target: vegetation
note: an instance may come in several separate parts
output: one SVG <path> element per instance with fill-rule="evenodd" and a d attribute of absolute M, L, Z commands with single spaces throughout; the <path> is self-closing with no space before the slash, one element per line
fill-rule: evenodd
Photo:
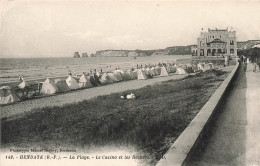
<path fill-rule="evenodd" d="M 246 56 L 251 62 L 255 62 L 259 64 L 260 66 L 260 48 L 255 47 L 255 48 L 246 49 L 244 50 L 238 50 L 238 56 Z"/>
<path fill-rule="evenodd" d="M 66 105 L 61 107 L 48 107 L 36 110 L 21 117 L 10 119 L 1 119 L 1 140 L 3 148 L 12 147 L 30 147 L 33 145 L 36 147 L 57 147 L 68 146 L 78 148 L 87 148 L 108 145 L 126 145 L 133 146 L 142 151 L 149 154 L 155 158 L 150 164 L 154 164 L 158 160 L 157 156 L 162 156 L 200 110 L 227 75 L 228 73 L 216 70 L 212 70 L 192 76 L 189 76 L 181 80 L 172 80 L 135 90 L 123 92 L 128 94 L 132 92 L 138 97 L 134 100 L 119 99 L 123 93 L 119 93 L 103 96 L 73 104 Z"/>

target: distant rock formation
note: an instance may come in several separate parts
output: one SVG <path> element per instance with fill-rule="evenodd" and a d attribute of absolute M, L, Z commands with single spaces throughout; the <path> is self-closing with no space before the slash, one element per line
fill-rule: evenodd
<path fill-rule="evenodd" d="M 97 57 L 137 57 L 152 56 L 169 55 L 187 55 L 191 54 L 191 46 L 176 46 L 172 47 L 169 47 L 164 49 L 150 50 L 105 50 L 97 51 L 96 54 Z"/>
<path fill-rule="evenodd" d="M 82 58 L 84 58 L 89 57 L 87 53 L 82 53 Z"/>
<path fill-rule="evenodd" d="M 78 52 L 75 52 L 73 58 L 80 58 L 80 56 Z"/>

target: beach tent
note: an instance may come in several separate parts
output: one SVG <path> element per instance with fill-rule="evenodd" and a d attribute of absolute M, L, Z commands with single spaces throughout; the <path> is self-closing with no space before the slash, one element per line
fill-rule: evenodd
<path fill-rule="evenodd" d="M 129 71 L 126 71 L 131 79 L 131 80 L 136 79 L 137 79 L 137 73 L 131 70 L 127 70 Z"/>
<path fill-rule="evenodd" d="M 150 67 L 146 68 L 146 70 L 151 76 L 155 76 L 155 72 L 150 68 L 148 68 Z"/>
<path fill-rule="evenodd" d="M 148 69 L 150 70 L 150 71 L 153 76 L 157 75 L 156 74 L 155 69 L 153 67 Z"/>
<path fill-rule="evenodd" d="M 137 79 L 138 74 L 137 73 L 137 69 L 133 70 L 135 71 L 130 70 L 129 73 L 131 73 L 131 75 L 133 79 Z"/>
<path fill-rule="evenodd" d="M 161 69 L 158 65 L 157 67 L 156 65 L 155 70 L 157 70 L 158 74 L 159 76 L 161 72 Z"/>
<path fill-rule="evenodd" d="M 87 76 L 90 82 L 93 86 L 98 86 L 98 84 L 95 79 L 93 75 L 89 75 L 91 76 Z"/>
<path fill-rule="evenodd" d="M 210 69 L 214 69 L 214 64 L 213 63 L 209 63 Z"/>
<path fill-rule="evenodd" d="M 112 82 L 119 82 L 119 81 L 116 77 L 114 73 L 107 73 L 109 77 L 114 81 Z"/>
<path fill-rule="evenodd" d="M 96 73 L 97 77 L 101 76 L 101 73 L 97 71 Z"/>
<path fill-rule="evenodd" d="M 160 76 L 168 76 L 168 73 L 165 67 L 163 67 L 165 66 L 161 67 L 161 71 Z"/>
<path fill-rule="evenodd" d="M 191 65 L 185 65 L 185 66 L 184 70 L 188 73 L 193 73 L 194 71 Z"/>
<path fill-rule="evenodd" d="M 132 77 L 129 72 L 124 72 L 122 75 L 122 77 L 125 81 L 133 79 L 132 78 Z"/>
<path fill-rule="evenodd" d="M 106 73 L 102 74 L 102 76 L 100 78 L 101 85 L 102 84 L 110 84 L 114 82 L 112 78 Z"/>
<path fill-rule="evenodd" d="M 154 75 L 159 75 L 161 73 L 158 72 L 158 68 L 153 67 L 150 69 L 154 71 L 153 72 L 156 74 Z"/>
<path fill-rule="evenodd" d="M 153 75 L 150 69 L 151 68 L 147 68 L 143 70 L 145 73 L 147 77 L 148 78 L 153 78 Z"/>
<path fill-rule="evenodd" d="M 90 81 L 88 77 L 84 74 L 83 73 L 79 80 L 79 87 L 82 88 L 88 88 L 93 87 L 93 86 Z"/>
<path fill-rule="evenodd" d="M 48 78 L 42 83 L 42 87 L 40 92 L 43 94 L 53 94 L 58 92 L 58 89 L 54 82 L 55 81 L 53 81 Z"/>
<path fill-rule="evenodd" d="M 192 67 L 193 71 L 197 71 L 198 70 L 198 66 L 196 65 L 192 65 Z"/>
<path fill-rule="evenodd" d="M 187 74 L 187 73 L 183 68 L 179 67 L 177 67 L 177 72 L 175 73 L 180 74 Z"/>
<path fill-rule="evenodd" d="M 114 76 L 118 79 L 116 80 L 123 81 L 123 79 L 121 75 L 121 72 L 118 70 L 116 70 L 112 73 L 114 73 Z"/>
<path fill-rule="evenodd" d="M 117 70 L 114 71 L 115 76 L 119 79 L 117 80 L 123 81 L 124 79 L 124 81 L 129 80 L 129 76 L 128 78 L 127 74 L 124 74 L 126 73 L 122 70 L 119 69 Z M 121 79 L 122 77 L 122 80 Z"/>
<path fill-rule="evenodd" d="M 139 80 L 146 80 L 147 78 L 147 77 L 144 71 L 143 71 L 139 69 L 138 71 L 137 69 L 137 73 L 138 77 L 137 75 L 138 79 Z"/>
<path fill-rule="evenodd" d="M 29 83 L 28 83 L 23 80 L 18 86 L 21 90 L 22 89 L 29 88 L 30 87 Z"/>
<path fill-rule="evenodd" d="M 211 68 L 212 67 L 208 64 L 205 64 L 204 66 L 204 70 L 202 71 L 210 70 Z"/>
<path fill-rule="evenodd" d="M 203 70 L 204 72 L 204 64 L 199 63 L 197 64 L 198 70 Z"/>
<path fill-rule="evenodd" d="M 67 84 L 65 80 L 57 79 L 55 79 L 54 82 L 58 90 L 58 92 L 65 92 L 70 90 L 70 89 Z"/>
<path fill-rule="evenodd" d="M 138 75 L 137 71 L 132 71 L 133 77 L 135 79 L 139 78 L 138 77 Z"/>
<path fill-rule="evenodd" d="M 1 87 L 0 88 L 0 104 L 7 104 L 12 103 L 18 101 L 20 101 L 21 100 L 19 96 L 17 96 L 19 95 L 14 92 L 16 91 L 14 91 L 8 86 L 3 86 Z"/>
<path fill-rule="evenodd" d="M 92 73 L 93 78 L 94 78 L 96 83 L 100 85 L 101 85 L 101 83 L 99 79 L 99 76 L 94 73 L 93 75 Z"/>
<path fill-rule="evenodd" d="M 135 78 L 134 77 L 133 74 L 131 70 L 126 70 L 128 71 L 123 71 L 123 74 L 121 74 L 123 79 L 127 81 L 127 80 L 131 80 Z"/>
<path fill-rule="evenodd" d="M 177 67 L 172 66 L 168 66 L 167 69 L 169 73 L 175 73 L 177 69 L 175 68 Z"/>
<path fill-rule="evenodd" d="M 74 79 L 76 78 L 73 78 L 70 74 L 66 80 L 66 82 L 69 88 L 72 89 L 79 89 L 80 88 L 78 82 Z"/>

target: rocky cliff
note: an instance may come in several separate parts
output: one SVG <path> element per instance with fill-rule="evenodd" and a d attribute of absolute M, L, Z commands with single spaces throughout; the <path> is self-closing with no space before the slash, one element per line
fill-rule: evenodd
<path fill-rule="evenodd" d="M 95 55 L 97 57 L 134 57 L 151 56 L 168 55 L 184 55 L 191 54 L 191 46 L 176 46 L 172 47 L 169 47 L 164 49 L 150 50 L 105 50 L 97 51 Z"/>
<path fill-rule="evenodd" d="M 75 52 L 73 57 L 76 58 L 80 58 L 80 56 L 78 52 Z"/>

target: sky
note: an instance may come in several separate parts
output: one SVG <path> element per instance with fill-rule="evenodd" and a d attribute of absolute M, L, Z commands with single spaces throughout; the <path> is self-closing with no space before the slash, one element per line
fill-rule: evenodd
<path fill-rule="evenodd" d="M 37 0 L 33 1 L 13 0 L 0 0 L 0 57 L 72 57 L 75 51 L 80 53 L 85 52 L 89 54 L 94 53 L 99 50 L 114 49 L 129 49 L 133 50 L 138 49 L 156 49 L 174 46 L 187 45 L 196 44 L 197 39 L 202 29 L 213 28 L 229 28 L 233 27 L 237 34 L 237 40 L 242 41 L 260 39 L 260 1 L 242 1 L 238 2 L 230 1 L 187 1 L 183 2 L 177 1 L 76 1 L 50 1 Z"/>

